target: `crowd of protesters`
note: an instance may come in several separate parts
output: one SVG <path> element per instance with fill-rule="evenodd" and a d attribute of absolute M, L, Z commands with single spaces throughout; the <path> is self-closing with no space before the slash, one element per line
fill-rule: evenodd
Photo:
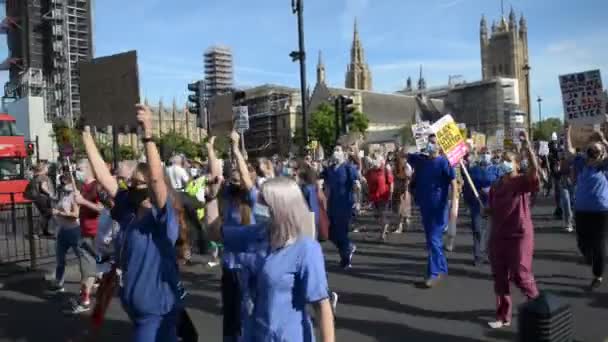
<path fill-rule="evenodd" d="M 356 265 L 356 246 L 350 238 L 352 221 L 364 210 L 370 210 L 380 224 L 378 243 L 414 229 L 413 206 L 417 206 L 428 252 L 427 270 L 421 283 L 430 290 L 445 279 L 448 273 L 448 253 L 454 247 L 460 197 L 470 212 L 473 242 L 472 264 L 490 263 L 496 297 L 496 319 L 488 324 L 492 329 L 511 325 L 510 280 L 531 300 L 539 294 L 532 270 L 534 235 L 531 206 L 538 197 L 554 191 L 555 215 L 563 219 L 565 231 L 576 233 L 580 253 L 592 270 L 591 290 L 602 284 L 605 260 L 605 236 L 608 223 L 608 143 L 600 132 L 591 136 L 587 148 L 581 152 L 571 148 L 568 128 L 563 142 L 551 141 L 548 155 L 540 155 L 524 133 L 520 147 L 501 152 L 474 147 L 464 160 L 465 171 L 451 165 L 432 134 L 423 149 L 409 152 L 403 148 L 371 151 L 366 157 L 356 144 L 338 144 L 329 158 L 322 160 L 271 157 L 249 160 L 240 148 L 239 133 L 230 133 L 230 160 L 218 159 L 212 135 L 205 140 L 206 160 L 190 160 L 175 154 L 165 166 L 152 137 L 153 123 L 149 108 L 138 104 L 134 112 L 142 129 L 145 162 L 123 161 L 114 171 L 101 156 L 89 128 L 83 129 L 82 138 L 87 158 L 65 165 L 59 173 L 55 192 L 46 164 L 37 165 L 25 195 L 33 200 L 42 217 L 40 235 L 57 235 L 57 265 L 52 290 L 63 291 L 66 255 L 72 249 L 78 260 L 81 279 L 80 295 L 72 307 L 75 314 L 95 308 L 93 315 L 99 324 L 114 288 L 118 287 L 123 307 L 133 323 L 135 342 L 189 340 L 182 326 L 190 321 L 182 303 L 186 292 L 180 280 L 180 269 L 191 260 L 193 252 L 210 255 L 207 267 L 220 267 L 224 341 L 313 341 L 316 335 L 308 306 L 312 306 L 321 341 L 334 341 L 334 318 L 338 295 L 329 288 L 321 242 L 329 239 L 336 249 L 345 272 Z M 92 303 L 92 294 L 97 287 L 97 303 Z"/>

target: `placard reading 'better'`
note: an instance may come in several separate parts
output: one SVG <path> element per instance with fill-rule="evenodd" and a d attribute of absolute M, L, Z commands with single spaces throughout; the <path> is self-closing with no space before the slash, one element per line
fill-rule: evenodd
<path fill-rule="evenodd" d="M 596 118 L 603 119 L 605 108 L 605 97 L 602 85 L 601 74 L 599 70 L 589 71 L 559 76 L 563 102 L 565 119 L 569 121 L 588 121 Z"/>

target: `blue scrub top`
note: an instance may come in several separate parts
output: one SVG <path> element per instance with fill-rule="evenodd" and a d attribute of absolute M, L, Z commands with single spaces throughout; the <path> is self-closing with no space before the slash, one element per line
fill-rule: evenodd
<path fill-rule="evenodd" d="M 323 170 L 322 177 L 325 182 L 325 186 L 329 189 L 328 210 L 333 211 L 333 207 L 340 211 L 343 209 L 350 210 L 354 204 L 353 191 L 354 186 L 359 177 L 358 172 L 355 166 L 348 162 L 345 162 L 338 166 L 331 166 Z M 351 215 L 349 211 L 347 215 Z"/>
<path fill-rule="evenodd" d="M 415 174 L 414 198 L 423 213 L 439 213 L 443 214 L 447 213 L 448 199 L 448 194 L 451 181 L 455 179 L 456 175 L 455 170 L 450 165 L 448 159 L 443 156 L 432 158 L 423 154 L 418 153 L 414 154 L 410 154 L 408 158 L 408 162 L 414 170 Z"/>
<path fill-rule="evenodd" d="M 226 187 L 223 193 L 224 204 L 223 207 L 223 220 L 224 224 L 229 225 L 240 225 L 241 221 L 240 208 L 236 201 L 230 199 L 230 195 Z M 245 199 L 248 205 L 252 208 L 251 212 L 250 223 L 252 224 L 256 224 L 256 214 L 255 216 L 257 200 L 259 191 L 254 185 L 247 193 Z"/>
<path fill-rule="evenodd" d="M 274 251 L 269 250 L 267 225 L 255 225 L 251 226 L 223 226 L 224 248 L 237 255 L 256 255 L 257 258 L 237 259 L 250 273 L 247 295 L 252 300 L 251 315 L 244 324 L 243 341 L 302 341 L 309 342 L 315 340 L 311 319 L 306 311 L 306 304 L 318 302 L 329 297 L 323 254 L 319 243 L 307 237 L 301 237 L 291 244 Z"/>
<path fill-rule="evenodd" d="M 178 287 L 179 274 L 175 244 L 178 238 L 179 225 L 175 211 L 169 198 L 164 208 L 152 208 L 145 216 L 138 220 L 135 214 L 136 208 L 132 208 L 127 199 L 128 191 L 119 191 L 116 196 L 114 207 L 112 211 L 112 218 L 118 222 L 121 228 L 119 237 L 117 241 L 117 248 L 120 265 L 123 272 L 123 285 L 120 290 L 120 296 L 124 309 L 134 321 L 152 315 L 164 315 L 176 309 L 181 303 Z"/>
<path fill-rule="evenodd" d="M 585 157 L 577 156 L 574 160 L 574 166 L 577 174 L 577 178 L 574 207 L 576 211 L 587 212 L 604 212 L 608 211 L 608 163 L 595 167 L 589 166 Z"/>
<path fill-rule="evenodd" d="M 318 229 L 320 214 L 319 202 L 316 185 L 312 184 L 306 184 L 301 187 L 302 189 L 303 195 L 309 207 L 310 211 L 315 212 L 315 223 Z"/>
<path fill-rule="evenodd" d="M 499 179 L 498 168 L 492 168 L 489 166 L 476 165 L 468 169 L 472 182 L 473 182 L 481 200 L 485 206 L 487 205 L 489 190 L 493 183 Z M 481 208 L 476 198 L 468 181 L 464 181 L 463 198 L 467 204 L 474 213 L 479 213 Z"/>

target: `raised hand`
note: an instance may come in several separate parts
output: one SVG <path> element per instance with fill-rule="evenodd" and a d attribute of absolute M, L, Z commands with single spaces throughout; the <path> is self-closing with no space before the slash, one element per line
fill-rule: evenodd
<path fill-rule="evenodd" d="M 229 136 L 232 143 L 234 145 L 238 146 L 239 140 L 240 140 L 240 136 L 237 132 L 233 130 L 230 134 L 230 136 Z"/>
<path fill-rule="evenodd" d="M 152 137 L 153 133 L 153 124 L 152 113 L 148 107 L 142 104 L 136 104 L 136 114 L 138 123 L 140 124 L 142 128 L 144 133 L 144 137 L 148 138 Z"/>

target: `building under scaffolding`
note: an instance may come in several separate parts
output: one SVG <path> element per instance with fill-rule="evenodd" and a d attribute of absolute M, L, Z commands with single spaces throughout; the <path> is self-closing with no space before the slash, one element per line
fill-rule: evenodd
<path fill-rule="evenodd" d="M 7 36 L 9 55 L 3 64 L 4 70 L 9 70 L 9 80 L 5 86 L 5 98 L 17 99 L 29 96 L 44 96 L 45 106 L 45 116 L 48 121 L 58 118 L 73 122 L 81 115 L 78 62 L 90 60 L 93 56 L 92 37 L 91 0 L 5 0 L 6 8 L 6 17 L 2 22 L 2 30 Z"/>
<path fill-rule="evenodd" d="M 215 46 L 208 49 L 204 54 L 205 80 L 205 95 L 206 99 L 209 99 L 216 95 L 220 95 L 229 92 L 233 90 L 233 59 L 231 50 L 227 47 Z"/>
<path fill-rule="evenodd" d="M 245 143 L 248 155 L 252 157 L 271 156 L 275 154 L 286 155 L 297 147 L 293 140 L 296 128 L 301 127 L 300 108 L 301 100 L 299 89 L 274 85 L 264 85 L 245 90 L 246 96 L 241 104 L 249 107 L 249 129 L 245 134 Z"/>

